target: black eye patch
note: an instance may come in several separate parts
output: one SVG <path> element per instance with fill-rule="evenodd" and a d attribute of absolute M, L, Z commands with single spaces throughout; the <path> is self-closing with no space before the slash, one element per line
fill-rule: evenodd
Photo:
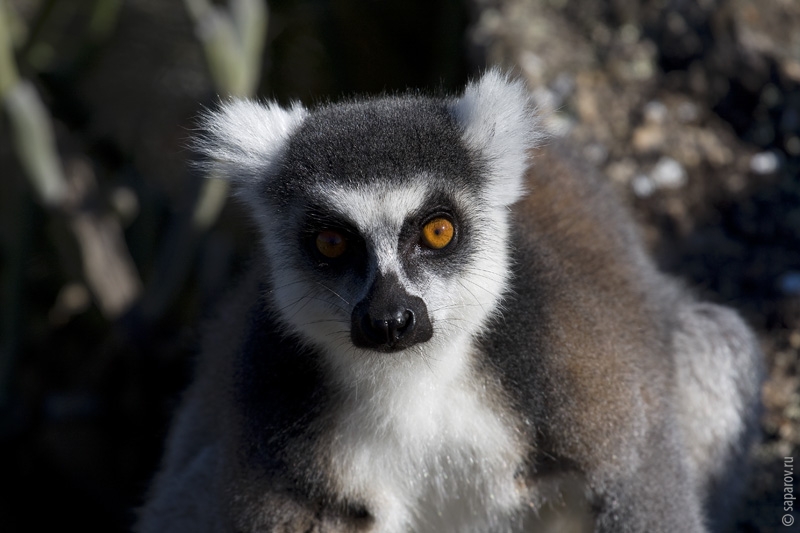
<path fill-rule="evenodd" d="M 301 246 L 314 269 L 320 272 L 339 276 L 349 272 L 359 275 L 365 274 L 367 266 L 366 244 L 364 240 L 351 222 L 320 207 L 313 207 L 308 210 L 302 223 L 299 237 Z"/>
<path fill-rule="evenodd" d="M 404 268 L 409 276 L 413 278 L 421 274 L 425 269 L 436 268 L 438 273 L 444 275 L 454 274 L 460 271 L 460 265 L 465 265 L 471 251 L 469 246 L 471 233 L 468 220 L 446 194 L 433 194 L 426 203 L 406 218 L 399 236 L 398 248 Z"/>

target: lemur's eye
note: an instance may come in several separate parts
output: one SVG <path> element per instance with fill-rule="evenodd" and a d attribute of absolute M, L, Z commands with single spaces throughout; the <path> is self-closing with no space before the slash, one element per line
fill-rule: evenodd
<path fill-rule="evenodd" d="M 324 256 L 333 259 L 341 256 L 347 250 L 347 241 L 341 233 L 331 230 L 325 230 L 318 233 L 316 239 L 316 246 L 319 252 Z"/>
<path fill-rule="evenodd" d="M 449 244 L 453 238 L 455 230 L 451 221 L 443 217 L 436 217 L 425 224 L 422 229 L 421 235 L 422 243 L 429 248 L 437 250 L 443 248 Z"/>

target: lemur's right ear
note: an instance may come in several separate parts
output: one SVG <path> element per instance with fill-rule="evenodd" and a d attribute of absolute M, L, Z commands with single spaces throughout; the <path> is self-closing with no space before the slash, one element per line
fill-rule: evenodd
<path fill-rule="evenodd" d="M 267 177 L 282 152 L 291 133 L 301 125 L 307 114 L 306 109 L 296 102 L 290 109 L 284 109 L 274 102 L 259 103 L 254 101 L 232 99 L 222 103 L 218 109 L 205 112 L 201 117 L 201 126 L 203 133 L 194 141 L 193 148 L 206 159 L 199 164 L 212 176 L 227 179 L 235 185 L 246 189 Z"/>

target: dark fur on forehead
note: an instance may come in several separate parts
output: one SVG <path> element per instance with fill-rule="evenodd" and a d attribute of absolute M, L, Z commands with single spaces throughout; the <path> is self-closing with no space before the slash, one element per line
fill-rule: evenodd
<path fill-rule="evenodd" d="M 447 100 L 410 96 L 400 96 L 364 101 L 354 101 L 324 106 L 310 113 L 289 141 L 280 171 L 281 177 L 276 184 L 285 192 L 300 184 L 291 177 L 302 176 L 304 183 L 318 184 L 333 180 L 351 187 L 379 180 L 399 183 L 408 178 L 424 173 L 434 179 L 441 178 L 458 188 L 475 187 L 478 159 L 462 142 L 462 129 L 449 112 Z"/>

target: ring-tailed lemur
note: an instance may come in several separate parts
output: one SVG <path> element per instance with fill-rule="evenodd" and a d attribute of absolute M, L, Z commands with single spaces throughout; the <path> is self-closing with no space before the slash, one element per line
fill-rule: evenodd
<path fill-rule="evenodd" d="M 523 84 L 493 70 L 469 85 L 461 96 L 441 99 L 413 95 L 349 101 L 313 109 L 231 100 L 205 117 L 205 134 L 198 143 L 212 173 L 229 179 L 254 216 L 261 242 L 251 271 L 208 335 L 195 379 L 174 422 L 164 461 L 139 520 L 139 532 L 470 532 L 544 531 L 550 518 L 600 532 L 700 532 L 721 526 L 738 482 L 758 399 L 760 358 L 754 336 L 732 310 L 694 300 L 679 284 L 659 273 L 647 257 L 633 225 L 602 180 L 574 165 L 561 148 L 540 146 L 541 128 Z"/>

